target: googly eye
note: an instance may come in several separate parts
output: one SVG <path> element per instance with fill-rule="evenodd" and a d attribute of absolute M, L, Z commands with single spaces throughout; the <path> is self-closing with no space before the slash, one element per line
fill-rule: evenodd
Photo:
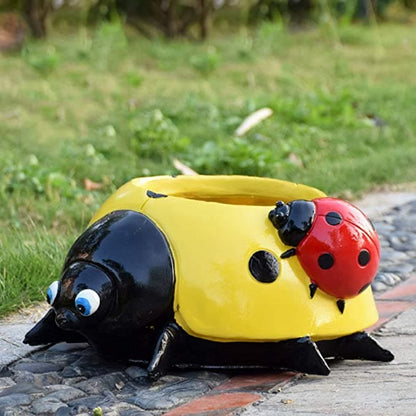
<path fill-rule="evenodd" d="M 57 295 L 59 287 L 59 281 L 54 281 L 49 287 L 47 290 L 47 302 L 51 305 L 53 305 Z"/>
<path fill-rule="evenodd" d="M 89 316 L 96 312 L 100 305 L 100 298 L 98 294 L 94 290 L 90 289 L 84 289 L 76 296 L 75 301 L 75 306 L 79 313 L 83 316 Z"/>

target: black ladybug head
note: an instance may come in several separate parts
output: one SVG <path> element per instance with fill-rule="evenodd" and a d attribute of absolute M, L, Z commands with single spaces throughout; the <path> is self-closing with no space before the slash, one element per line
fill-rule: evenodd
<path fill-rule="evenodd" d="M 278 232 L 279 236 L 284 244 L 291 246 L 297 246 L 301 240 L 305 237 L 312 225 L 313 220 L 315 216 L 315 206 L 313 202 L 304 200 L 295 200 L 286 204 L 281 201 L 277 202 L 275 208 L 269 212 L 269 218 Z"/>
<path fill-rule="evenodd" d="M 55 311 L 56 316 L 55 320 L 58 327 L 65 330 L 82 331 L 91 328 L 95 328 L 108 316 L 110 312 L 116 305 L 117 295 L 115 286 L 113 280 L 103 268 L 88 262 L 78 261 L 73 263 L 63 271 L 62 277 L 60 281 L 56 281 L 51 284 L 47 292 L 47 301 L 52 306 Z"/>

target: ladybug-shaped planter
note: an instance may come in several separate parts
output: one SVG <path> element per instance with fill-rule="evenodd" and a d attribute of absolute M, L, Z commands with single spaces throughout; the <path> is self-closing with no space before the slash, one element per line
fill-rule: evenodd
<path fill-rule="evenodd" d="M 285 369 L 316 374 L 329 374 L 326 357 L 391 361 L 393 356 L 362 330 L 377 322 L 378 317 L 369 283 L 374 277 L 378 264 L 379 248 L 376 234 L 361 212 L 345 202 L 329 198 L 314 188 L 277 180 L 236 176 L 195 176 L 191 177 L 160 177 L 135 179 L 125 185 L 106 201 L 93 218 L 89 227 L 77 240 L 68 253 L 60 280 L 52 283 L 47 295 L 51 308 L 44 318 L 27 334 L 24 342 L 33 345 L 52 343 L 87 341 L 101 353 L 116 359 L 129 358 L 147 363 L 149 376 L 154 379 L 165 373 L 170 367 L 189 368 L 265 368 Z"/>

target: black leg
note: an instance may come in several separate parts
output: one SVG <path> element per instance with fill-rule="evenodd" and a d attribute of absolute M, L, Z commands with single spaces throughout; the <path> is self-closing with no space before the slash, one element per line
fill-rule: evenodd
<path fill-rule="evenodd" d="M 55 311 L 51 308 L 45 315 L 25 336 L 23 343 L 31 345 L 38 345 L 62 342 L 86 342 L 86 339 L 80 334 L 74 331 L 66 331 L 59 328 L 55 322 Z"/>
<path fill-rule="evenodd" d="M 295 255 L 296 255 L 296 248 L 292 248 L 290 249 L 289 249 L 282 253 L 280 257 L 283 259 L 289 258 Z"/>
<path fill-rule="evenodd" d="M 280 342 L 276 344 L 276 352 L 280 357 L 277 361 L 280 368 L 311 374 L 323 375 L 327 375 L 330 373 L 330 369 L 320 352 L 316 344 L 308 336 L 302 338 Z"/>
<path fill-rule="evenodd" d="M 165 374 L 171 365 L 172 363 L 176 344 L 177 344 L 181 330 L 176 324 L 170 322 L 163 330 L 156 344 L 152 358 L 147 368 L 148 376 L 152 381 L 156 380 Z"/>
<path fill-rule="evenodd" d="M 358 332 L 351 335 L 327 341 L 321 341 L 317 342 L 318 347 L 324 357 L 329 358 L 352 359 L 357 359 L 377 361 L 388 362 L 394 360 L 394 355 L 389 351 L 381 347 L 375 339 L 365 332 Z"/>
<path fill-rule="evenodd" d="M 180 347 L 175 350 L 175 364 L 180 363 L 182 368 L 211 368 L 234 369 L 266 368 L 280 370 L 287 370 L 320 375 L 328 375 L 330 370 L 315 343 L 309 337 L 305 337 L 277 342 L 215 342 L 192 337 L 182 331 L 178 339 Z"/>
<path fill-rule="evenodd" d="M 342 315 L 343 311 L 344 313 L 345 305 L 345 300 L 341 299 L 338 299 L 336 303 L 338 308 Z"/>
<path fill-rule="evenodd" d="M 314 296 L 318 288 L 318 285 L 316 284 L 312 283 L 309 285 L 310 293 L 310 298 L 312 299 Z"/>

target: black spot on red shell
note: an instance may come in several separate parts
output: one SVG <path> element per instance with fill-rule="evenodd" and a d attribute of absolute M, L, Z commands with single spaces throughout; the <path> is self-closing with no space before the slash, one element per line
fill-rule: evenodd
<path fill-rule="evenodd" d="M 331 268 L 334 264 L 334 257 L 329 253 L 325 253 L 321 255 L 320 255 L 318 259 L 318 264 L 321 269 L 326 270 Z"/>
<path fill-rule="evenodd" d="M 364 249 L 362 250 L 361 250 L 358 257 L 358 261 L 361 266 L 365 266 L 370 262 L 371 258 L 371 256 L 368 250 Z"/>
<path fill-rule="evenodd" d="M 328 224 L 333 226 L 338 225 L 342 222 L 342 215 L 335 211 L 330 211 L 332 212 L 327 213 L 325 217 L 325 219 Z"/>

